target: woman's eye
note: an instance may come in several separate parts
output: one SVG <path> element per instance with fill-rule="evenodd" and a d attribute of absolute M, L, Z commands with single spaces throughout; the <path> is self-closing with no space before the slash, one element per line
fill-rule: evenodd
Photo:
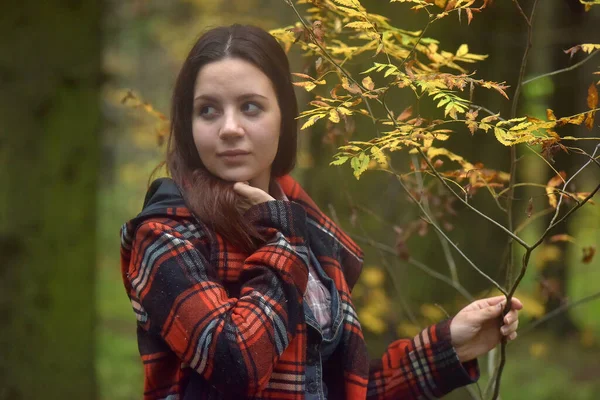
<path fill-rule="evenodd" d="M 242 107 L 242 111 L 247 114 L 252 115 L 258 115 L 262 110 L 262 108 L 258 105 L 254 103 L 245 103 Z"/>
<path fill-rule="evenodd" d="M 215 107 L 209 106 L 203 106 L 199 108 L 198 114 L 201 116 L 206 118 L 207 117 L 209 118 L 215 116 L 217 113 L 217 111 Z"/>

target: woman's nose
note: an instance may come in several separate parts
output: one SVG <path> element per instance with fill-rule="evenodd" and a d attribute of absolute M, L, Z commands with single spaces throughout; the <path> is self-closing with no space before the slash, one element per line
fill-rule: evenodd
<path fill-rule="evenodd" d="M 224 139 L 242 136 L 245 134 L 244 130 L 240 120 L 240 116 L 233 112 L 229 112 L 224 115 L 223 124 L 219 133 L 219 138 Z"/>

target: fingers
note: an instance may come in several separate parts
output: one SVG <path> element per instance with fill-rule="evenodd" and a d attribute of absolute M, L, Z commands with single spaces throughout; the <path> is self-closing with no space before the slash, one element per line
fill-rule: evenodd
<path fill-rule="evenodd" d="M 517 337 L 517 333 L 516 331 L 518 327 L 519 323 L 518 314 L 518 310 L 513 309 L 505 315 L 503 319 L 504 325 L 500 329 L 502 335 L 506 337 L 511 341 Z"/>
<path fill-rule="evenodd" d="M 507 336 L 511 335 L 513 333 L 517 331 L 519 321 L 517 320 L 510 324 L 504 325 L 500 328 L 502 335 Z"/>
<path fill-rule="evenodd" d="M 239 195 L 247 199 L 254 205 L 262 203 L 267 201 L 274 200 L 274 198 L 264 191 L 258 188 L 251 186 L 246 182 L 236 182 L 233 186 L 233 190 Z"/>

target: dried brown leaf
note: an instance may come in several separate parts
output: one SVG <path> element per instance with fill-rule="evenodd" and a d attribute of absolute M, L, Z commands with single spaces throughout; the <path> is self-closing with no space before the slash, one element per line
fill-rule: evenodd
<path fill-rule="evenodd" d="M 593 246 L 588 246 L 590 247 L 586 247 L 582 248 L 583 253 L 582 262 L 586 264 L 592 263 L 591 262 L 596 252 L 596 248 Z"/>
<path fill-rule="evenodd" d="M 558 175 L 553 176 L 548 182 L 545 190 L 548 196 L 548 200 L 551 207 L 556 208 L 557 206 L 557 197 L 555 193 L 555 188 L 561 184 L 566 178 L 566 174 L 564 171 L 560 171 Z"/>
<path fill-rule="evenodd" d="M 527 218 L 531 218 L 531 215 L 532 217 L 534 207 L 533 206 L 533 198 L 530 198 L 528 202 L 528 205 L 526 211 L 527 214 Z"/>
<path fill-rule="evenodd" d="M 569 242 L 574 243 L 575 241 L 575 239 L 571 236 L 567 234 L 558 234 L 550 237 L 549 240 L 551 243 L 560 242 Z"/>
<path fill-rule="evenodd" d="M 587 102 L 588 107 L 592 110 L 596 108 L 597 108 L 598 104 L 599 97 L 598 96 L 598 91 L 595 84 L 593 82 L 589 87 L 588 89 Z"/>
<path fill-rule="evenodd" d="M 585 126 L 588 130 L 592 130 L 593 128 L 595 116 L 595 112 L 588 112 L 587 114 L 586 112 L 585 122 Z"/>
<path fill-rule="evenodd" d="M 412 106 L 408 106 L 410 107 L 405 108 L 397 118 L 398 121 L 404 121 L 411 117 L 413 112 Z"/>

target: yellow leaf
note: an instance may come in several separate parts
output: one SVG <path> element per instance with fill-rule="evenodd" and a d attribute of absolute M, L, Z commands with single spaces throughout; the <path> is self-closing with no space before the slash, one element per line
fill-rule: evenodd
<path fill-rule="evenodd" d="M 373 81 L 370 76 L 368 76 L 364 78 L 362 82 L 362 85 L 369 90 L 373 90 L 375 86 Z"/>
<path fill-rule="evenodd" d="M 513 143 L 509 138 L 505 130 L 495 127 L 494 129 L 494 133 L 497 140 L 502 144 L 506 146 L 511 146 Z"/>
<path fill-rule="evenodd" d="M 446 316 L 442 310 L 438 307 L 432 304 L 423 304 L 420 308 L 421 314 L 425 317 L 433 322 L 437 322 L 445 318 Z"/>
<path fill-rule="evenodd" d="M 304 88 L 307 92 L 309 92 L 313 90 L 316 86 L 314 83 L 306 81 L 307 82 L 293 82 L 293 85 Z"/>
<path fill-rule="evenodd" d="M 346 7 L 355 8 L 361 4 L 356 0 L 333 0 L 334 2 Z"/>
<path fill-rule="evenodd" d="M 535 342 L 537 343 L 532 343 L 529 348 L 529 352 L 532 357 L 535 358 L 540 358 L 544 356 L 548 353 L 548 349 L 547 344 L 539 342 Z"/>
<path fill-rule="evenodd" d="M 553 176 L 548 182 L 545 189 L 548 196 L 548 200 L 551 207 L 556 208 L 557 206 L 557 197 L 555 193 L 555 188 L 562 183 L 563 183 L 566 177 L 566 173 L 564 171 L 560 171 L 558 175 Z"/>
<path fill-rule="evenodd" d="M 361 309 L 359 313 L 360 317 L 361 325 L 365 328 L 377 334 L 382 334 L 386 329 L 386 325 L 384 321 L 380 318 L 376 316 L 367 309 Z"/>
<path fill-rule="evenodd" d="M 467 44 L 462 44 L 459 48 L 456 53 L 456 56 L 463 56 L 467 54 L 468 54 L 469 49 Z"/>
<path fill-rule="evenodd" d="M 590 54 L 595 50 L 596 50 L 600 49 L 600 44 L 591 44 L 587 43 L 589 44 L 582 44 L 581 47 L 582 51 L 586 52 L 586 53 Z"/>
<path fill-rule="evenodd" d="M 451 160 L 459 163 L 463 169 L 468 170 L 473 170 L 474 168 L 473 164 L 472 164 L 467 161 L 462 157 L 444 148 L 429 147 L 427 150 L 427 156 L 432 162 L 434 157 L 443 155 L 447 157 Z"/>
<path fill-rule="evenodd" d="M 397 332 L 398 336 L 411 338 L 416 336 L 417 335 L 421 332 L 421 328 L 416 325 L 409 323 L 401 323 L 397 328 Z"/>
<path fill-rule="evenodd" d="M 594 83 L 592 83 L 589 87 L 588 89 L 587 104 L 590 109 L 595 109 L 598 105 L 598 91 Z"/>
<path fill-rule="evenodd" d="M 327 114 L 318 114 L 311 116 L 302 126 L 300 129 L 303 130 L 313 125 L 314 125 L 315 122 L 326 115 Z"/>
<path fill-rule="evenodd" d="M 518 298 L 523 304 L 523 310 L 519 312 L 534 318 L 539 318 L 545 315 L 545 307 L 543 303 L 538 299 L 523 291 L 517 290 L 514 296 Z"/>
<path fill-rule="evenodd" d="M 361 279 L 363 283 L 368 287 L 373 288 L 383 285 L 385 280 L 385 276 L 381 268 L 373 266 L 369 266 L 364 268 L 361 274 Z"/>
<path fill-rule="evenodd" d="M 540 271 L 544 270 L 548 263 L 560 260 L 562 256 L 562 251 L 558 246 L 554 245 L 544 244 L 538 250 L 536 257 L 536 270 Z"/>
<path fill-rule="evenodd" d="M 329 113 L 329 120 L 334 123 L 338 123 L 340 122 L 340 118 L 338 113 L 335 109 L 331 109 Z"/>
<path fill-rule="evenodd" d="M 341 106 L 336 109 L 342 114 L 347 115 L 352 115 L 353 112 L 350 110 L 344 107 Z"/>
<path fill-rule="evenodd" d="M 345 25 L 345 27 L 352 28 L 356 29 L 363 30 L 371 29 L 373 26 L 370 22 L 358 21 L 353 21 L 355 22 L 351 22 Z"/>

